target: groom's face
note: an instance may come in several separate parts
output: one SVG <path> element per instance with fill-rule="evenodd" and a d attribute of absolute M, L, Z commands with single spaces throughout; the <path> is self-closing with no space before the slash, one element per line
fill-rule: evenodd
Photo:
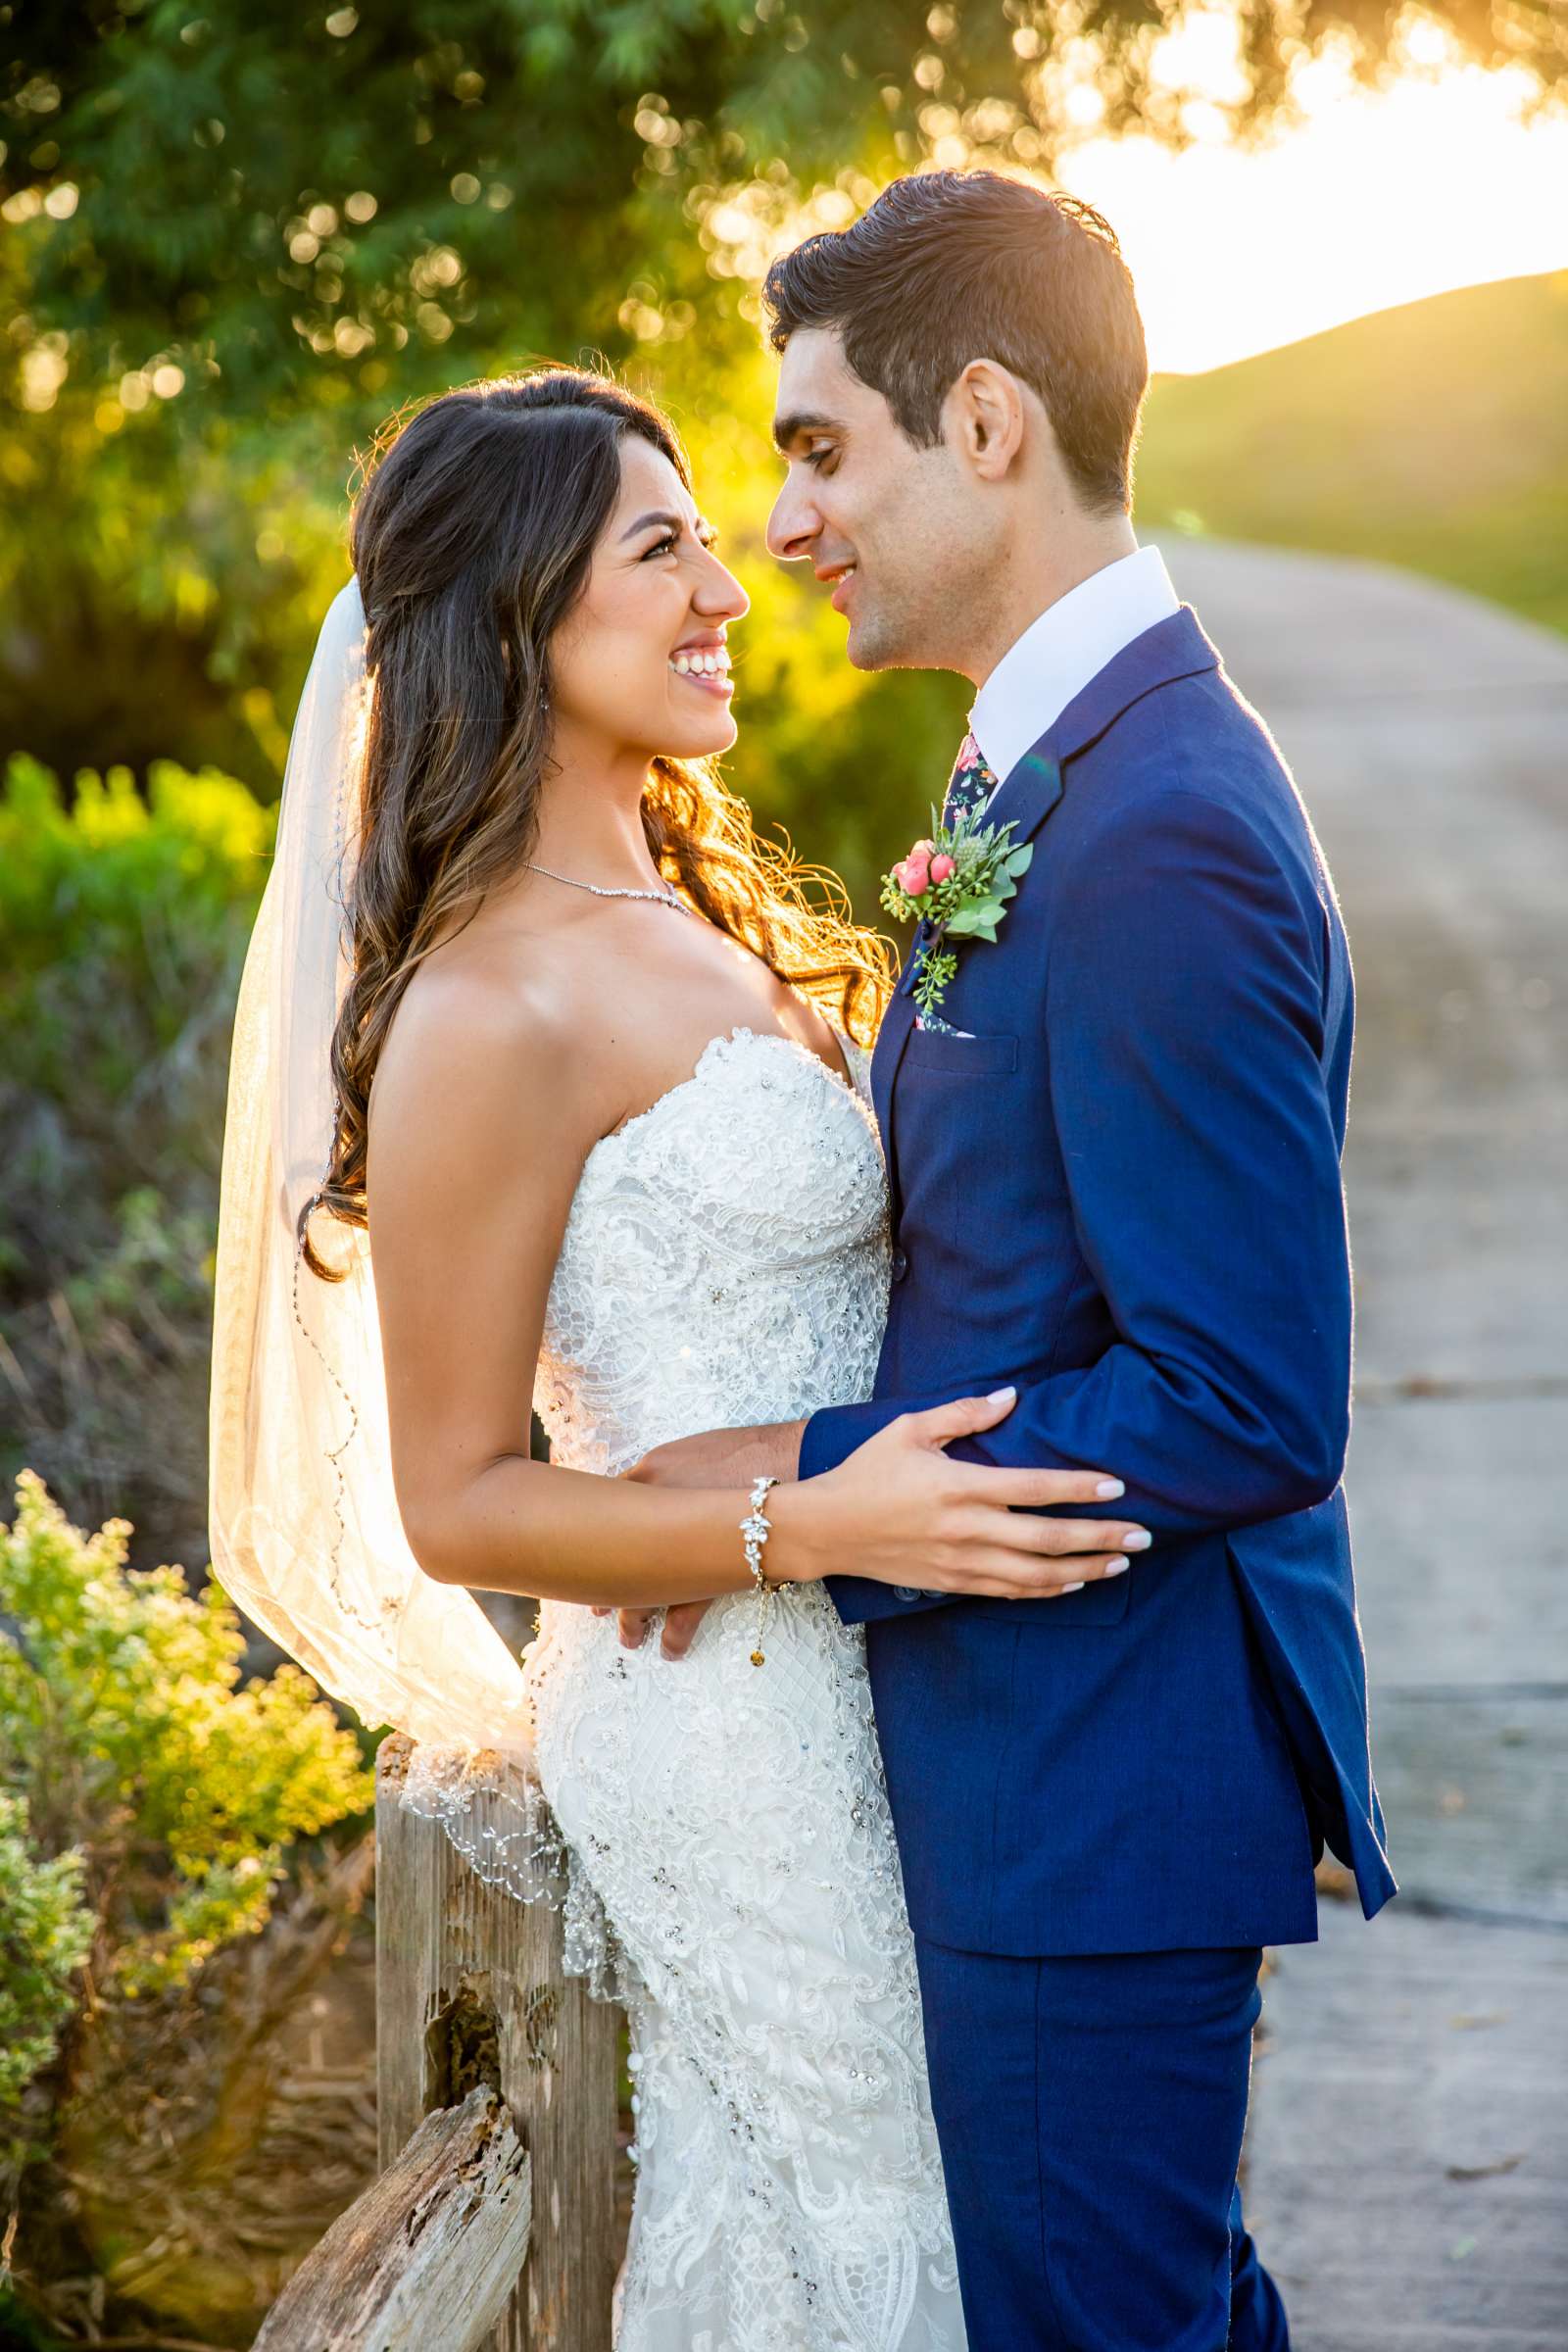
<path fill-rule="evenodd" d="M 921 449 L 904 433 L 884 396 L 858 379 L 845 362 L 842 340 L 834 329 L 797 329 L 783 353 L 774 421 L 775 440 L 789 470 L 769 520 L 766 544 L 779 561 L 808 561 L 849 624 L 848 659 L 861 669 L 955 666 L 955 642 L 972 565 L 980 554 L 972 502 L 962 470 L 946 442 Z"/>

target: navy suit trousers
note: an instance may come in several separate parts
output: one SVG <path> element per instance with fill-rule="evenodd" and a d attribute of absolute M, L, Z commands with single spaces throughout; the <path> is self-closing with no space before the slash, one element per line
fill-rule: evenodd
<path fill-rule="evenodd" d="M 917 1946 L 934 2109 L 948 2182 L 970 2352 L 1288 2352 L 1284 2307 L 1244 2228 L 1237 2177 L 1248 2099 L 1252 2029 L 1259 2011 L 1257 1947 L 1036 1959 L 962 1951 L 921 1940 Z"/>

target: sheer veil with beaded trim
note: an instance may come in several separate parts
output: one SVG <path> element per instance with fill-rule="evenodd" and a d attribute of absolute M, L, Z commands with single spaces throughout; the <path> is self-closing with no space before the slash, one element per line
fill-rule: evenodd
<path fill-rule="evenodd" d="M 368 700 L 365 614 L 355 578 L 332 603 L 320 631 L 289 746 L 275 854 L 244 965 L 232 1043 L 220 1192 L 210 1420 L 210 1543 L 218 1581 L 253 1621 L 371 1728 L 389 1724 L 416 1740 L 403 1800 L 435 1815 L 476 1867 L 522 1898 L 563 1898 L 566 1862 L 530 1774 L 531 1731 L 521 1667 L 469 1592 L 426 1578 L 407 1545 L 393 1486 L 381 1350 L 368 1234 L 318 1215 L 312 1233 L 320 1255 L 347 1270 L 342 1283 L 323 1283 L 300 1261 L 295 1226 L 326 1169 L 333 1110 L 328 1049 L 348 966 L 342 935 Z"/>

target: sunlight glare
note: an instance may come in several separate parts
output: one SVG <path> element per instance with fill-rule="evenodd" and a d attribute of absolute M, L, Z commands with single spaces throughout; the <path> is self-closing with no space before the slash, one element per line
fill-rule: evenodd
<path fill-rule="evenodd" d="M 1177 155 L 1149 138 L 1087 139 L 1063 159 L 1056 183 L 1095 204 L 1114 225 L 1135 277 L 1156 370 L 1197 372 L 1312 334 L 1353 318 L 1461 286 L 1568 266 L 1568 122 L 1559 111 L 1528 119 L 1533 85 L 1523 73 L 1459 66 L 1436 26 L 1416 25 L 1407 44 L 1407 71 L 1382 88 L 1366 89 L 1336 55 L 1313 61 L 1297 78 L 1302 120 L 1256 147 L 1233 144 L 1218 112 L 1232 95 L 1233 56 L 1219 30 L 1200 20 L 1158 60 L 1157 79 L 1183 107 L 1197 143 Z"/>

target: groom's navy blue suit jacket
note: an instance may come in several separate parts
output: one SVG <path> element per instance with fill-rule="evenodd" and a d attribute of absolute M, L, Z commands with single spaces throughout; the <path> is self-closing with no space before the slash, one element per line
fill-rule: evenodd
<path fill-rule="evenodd" d="M 1325 1841 L 1353 1868 L 1369 1917 L 1394 1890 L 1369 1755 L 1365 1678 L 1341 1478 L 1348 1428 L 1352 1303 L 1341 1174 L 1352 1025 L 1351 966 L 1332 886 L 1301 803 L 1266 729 L 1234 689 L 1187 607 L 1123 649 L 1002 783 L 989 813 L 1036 850 L 995 942 L 963 945 L 942 1016 L 966 1037 L 915 1027 L 908 968 L 883 1024 L 871 1075 L 892 1183 L 895 1240 L 890 1316 L 872 1401 L 818 1412 L 805 1431 L 801 1475 L 824 1472 L 898 1412 L 1015 1382 L 1019 1401 L 1000 1427 L 952 1450 L 982 1463 L 1096 1467 L 1126 1480 L 1126 1499 L 1105 1508 L 1149 1525 L 1155 1543 L 1124 1575 L 1052 1601 L 950 1600 L 844 1578 L 829 1587 L 844 1617 L 866 1623 L 869 1666 L 912 1921 L 925 1939 L 999 1954 L 1101 1953 L 1308 1940 L 1316 1934 L 1313 1865 Z"/>

